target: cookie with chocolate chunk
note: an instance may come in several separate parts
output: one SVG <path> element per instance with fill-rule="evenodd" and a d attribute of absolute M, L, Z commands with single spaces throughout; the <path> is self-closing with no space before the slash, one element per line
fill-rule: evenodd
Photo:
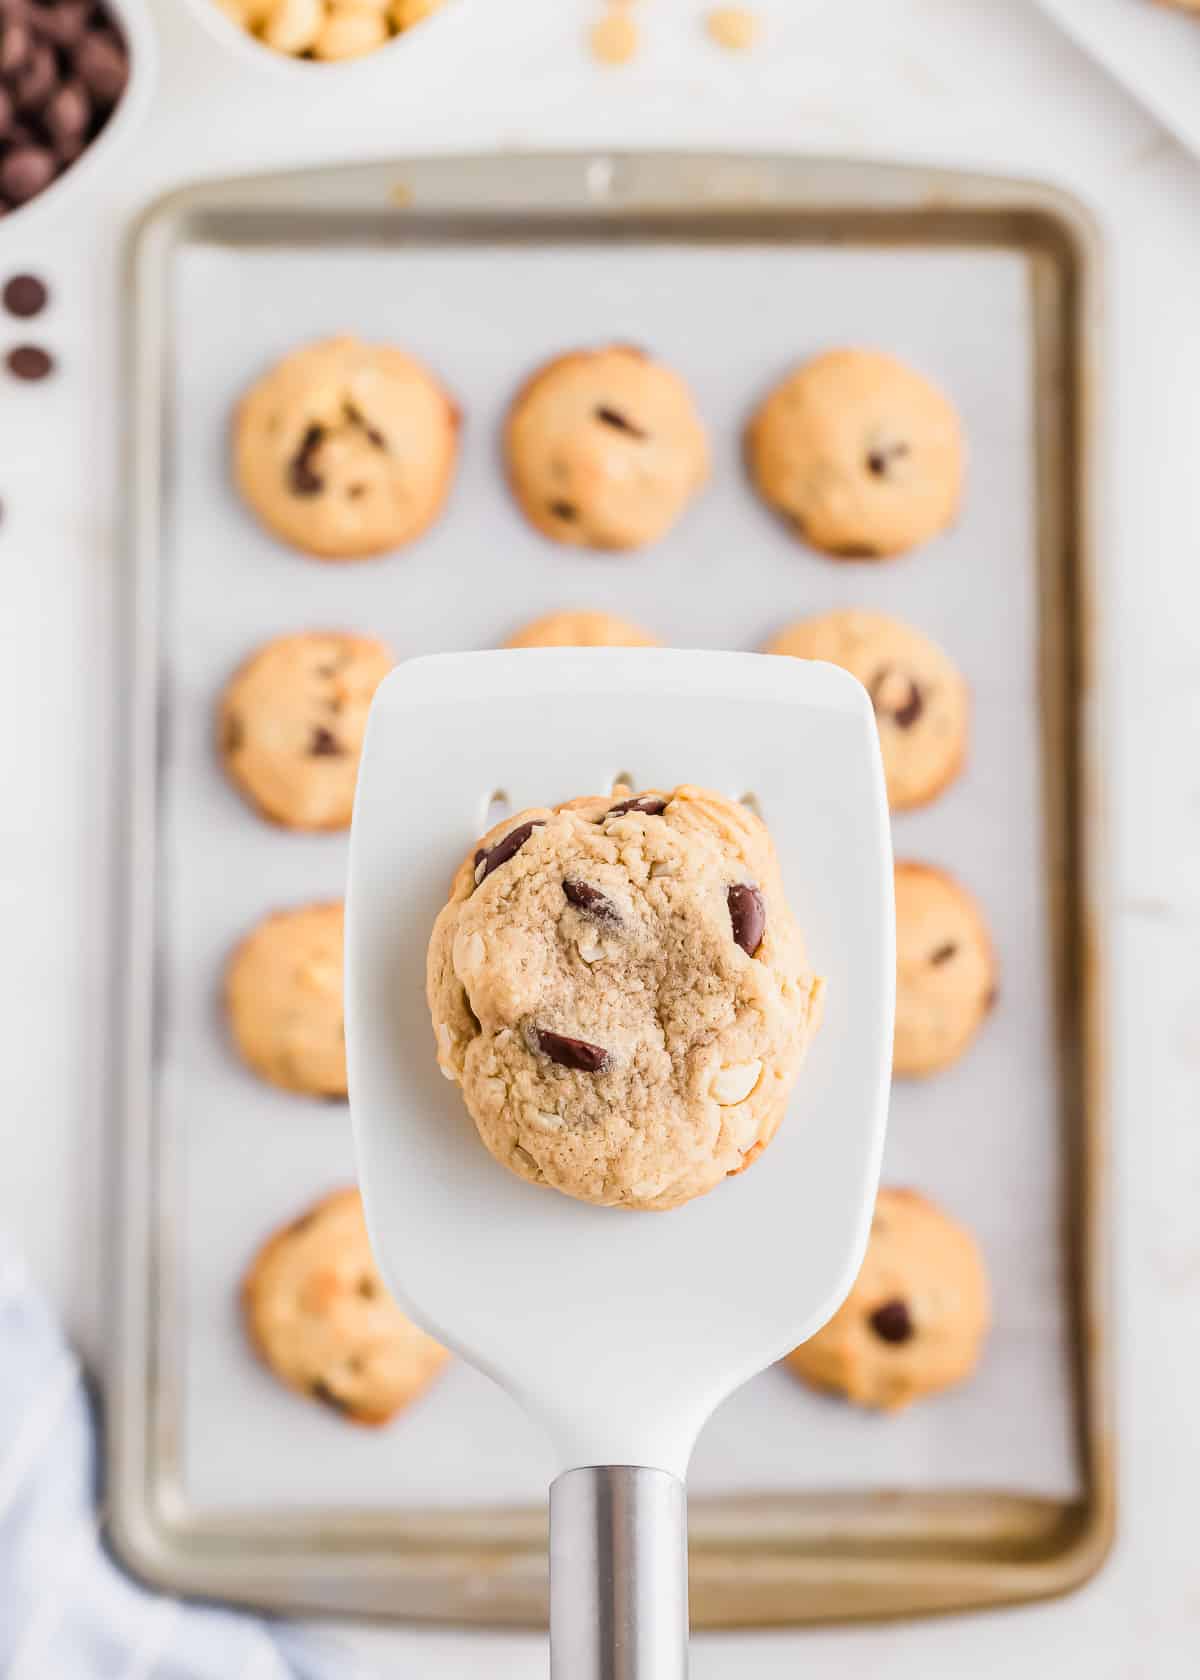
<path fill-rule="evenodd" d="M 246 1064 L 264 1080 L 296 1093 L 333 1098 L 347 1096 L 347 1080 L 343 1004 L 343 904 L 339 902 L 313 904 L 269 914 L 242 940 L 231 956 L 225 979 L 225 1002 L 235 1045 Z"/>
<path fill-rule="evenodd" d="M 376 639 L 344 632 L 305 632 L 275 639 L 255 652 L 236 672 L 221 698 L 218 714 L 218 751 L 229 779 L 261 815 L 286 827 L 305 830 L 341 829 L 349 826 L 366 719 L 374 692 L 393 664 L 389 650 Z"/>
<path fill-rule="evenodd" d="M 362 558 L 396 549 L 419 537 L 436 519 L 447 496 L 457 456 L 458 410 L 426 366 L 397 348 L 339 336 L 292 352 L 260 378 L 241 399 L 233 425 L 234 478 L 246 503 L 268 529 L 297 549 L 329 561 Z"/>
<path fill-rule="evenodd" d="M 895 1410 L 964 1381 L 976 1368 L 990 1323 L 990 1293 L 983 1257 L 972 1234 L 928 1199 L 911 1190 L 880 1189 L 863 1266 L 845 1302 L 823 1329 L 787 1357 L 788 1368 L 815 1388 L 835 1393 L 866 1408 Z"/>
<path fill-rule="evenodd" d="M 937 797 L 957 776 L 965 763 L 970 717 L 970 694 L 965 678 L 947 654 L 927 636 L 905 623 L 881 613 L 844 609 L 798 621 L 781 630 L 765 647 L 764 652 L 832 662 L 852 673 L 867 690 L 875 709 L 890 806 L 897 811 L 923 805 Z"/>
<path fill-rule="evenodd" d="M 709 454 L 705 431 L 687 386 L 678 375 L 637 348 L 618 345 L 560 355 L 537 371 L 519 391 L 507 418 L 505 448 L 510 483 L 523 513 L 536 528 L 559 543 L 604 550 L 633 550 L 664 537 L 708 476 Z"/>
<path fill-rule="evenodd" d="M 486 834 L 462 865 L 433 931 L 428 960 L 428 995 L 442 1072 L 458 1084 L 484 1144 L 499 1161 L 520 1176 L 596 1205 L 669 1209 L 707 1191 L 757 1158 L 775 1134 L 818 1019 L 822 983 L 810 972 L 767 829 L 751 811 L 712 792 L 686 786 L 622 797 L 588 798 L 512 816 Z"/>
<path fill-rule="evenodd" d="M 895 865 L 897 984 L 893 1067 L 897 1075 L 923 1077 L 947 1068 L 967 1050 L 996 1000 L 998 971 L 996 955 L 982 910 L 967 889 L 947 872 L 924 863 L 903 860 Z"/>
<path fill-rule="evenodd" d="M 241 1299 L 248 1336 L 263 1361 L 286 1386 L 317 1401 L 352 1422 L 383 1425 L 427 1388 L 449 1358 L 448 1352 L 406 1317 L 387 1293 L 371 1254 L 359 1193 L 349 1188 L 332 1192 L 271 1236 L 254 1257 L 243 1280 Z"/>
<path fill-rule="evenodd" d="M 819 355 L 793 371 L 767 396 L 750 421 L 746 439 L 749 470 L 759 493 L 801 539 L 833 557 L 878 560 L 903 553 L 931 539 L 951 524 L 961 503 L 966 447 L 957 413 L 947 397 L 920 373 L 895 357 L 873 350 L 841 349 Z"/>

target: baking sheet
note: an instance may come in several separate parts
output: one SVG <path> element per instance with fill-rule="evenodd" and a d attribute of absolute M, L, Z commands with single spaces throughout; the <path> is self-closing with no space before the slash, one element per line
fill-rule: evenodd
<path fill-rule="evenodd" d="M 237 1279 L 265 1232 L 353 1170 L 347 1112 L 264 1088 L 231 1057 L 217 1003 L 227 949 L 267 909 L 341 892 L 345 839 L 285 834 L 257 821 L 225 783 L 211 754 L 213 701 L 234 665 L 266 637 L 308 627 L 345 626 L 384 635 L 398 655 L 493 645 L 534 613 L 570 605 L 603 607 L 640 620 L 677 645 L 753 648 L 788 618 L 837 606 L 868 605 L 909 619 L 943 641 L 969 674 L 976 702 L 971 766 L 932 808 L 896 818 L 896 852 L 947 865 L 979 892 L 993 923 L 1002 969 L 1000 1005 L 960 1067 L 895 1092 L 884 1179 L 924 1188 L 977 1230 L 995 1282 L 996 1324 L 980 1374 L 965 1389 L 882 1420 L 810 1394 L 780 1370 L 765 1373 L 726 1403 L 700 1438 L 691 1491 L 987 1487 L 1063 1496 L 1081 1491 L 1072 1434 L 1060 1173 L 1037 725 L 1031 324 L 1028 261 L 1013 252 L 651 243 L 627 245 L 254 249 L 188 245 L 174 260 L 170 299 L 176 350 L 164 563 L 167 732 L 163 790 L 161 1105 L 174 1171 L 167 1362 L 182 1361 L 174 1435 L 185 1503 L 195 1513 L 326 1507 L 339 1511 L 540 1500 L 550 1463 L 538 1437 L 507 1397 L 462 1365 L 385 1433 L 357 1432 L 281 1390 L 246 1353 L 236 1315 Z M 390 558 L 342 568 L 303 560 L 263 536 L 235 500 L 225 467 L 229 411 L 240 390 L 270 360 L 306 339 L 340 329 L 395 340 L 428 359 L 466 412 L 460 473 L 445 517 L 419 546 Z M 966 506 L 955 531 L 923 552 L 885 566 L 834 564 L 804 550 L 758 506 L 741 473 L 739 431 L 757 396 L 799 356 L 840 341 L 876 344 L 910 358 L 945 385 L 963 414 L 973 460 Z M 567 347 L 609 339 L 645 344 L 687 376 L 714 439 L 714 482 L 664 544 L 647 553 L 609 558 L 557 548 L 525 527 L 498 472 L 497 432 L 512 390 L 537 362 Z"/>

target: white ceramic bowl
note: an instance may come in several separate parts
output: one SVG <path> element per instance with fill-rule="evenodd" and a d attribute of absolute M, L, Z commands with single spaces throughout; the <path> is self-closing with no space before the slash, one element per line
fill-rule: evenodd
<path fill-rule="evenodd" d="M 294 86 L 306 81 L 311 92 L 315 80 L 332 77 L 345 78 L 362 74 L 391 63 L 392 55 L 407 43 L 407 36 L 421 32 L 440 15 L 436 13 L 368 53 L 348 59 L 325 61 L 301 58 L 269 47 L 227 15 L 214 0 L 187 0 L 188 7 L 208 34 L 243 64 L 279 77 L 292 79 Z"/>
<path fill-rule="evenodd" d="M 129 57 L 129 75 L 124 92 L 96 140 L 45 190 L 0 220 L 0 246 L 15 231 L 25 234 L 59 214 L 82 196 L 99 172 L 105 170 L 143 120 L 157 78 L 158 58 L 156 37 L 146 0 L 103 0 L 124 37 Z"/>

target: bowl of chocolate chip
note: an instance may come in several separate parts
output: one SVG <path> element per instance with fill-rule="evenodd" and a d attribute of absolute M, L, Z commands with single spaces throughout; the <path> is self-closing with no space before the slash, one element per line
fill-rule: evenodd
<path fill-rule="evenodd" d="M 156 62 L 154 34 L 144 0 L 0 0 L 0 242 L 14 226 L 26 231 L 38 217 L 59 212 L 113 153 L 141 118 L 151 90 Z"/>

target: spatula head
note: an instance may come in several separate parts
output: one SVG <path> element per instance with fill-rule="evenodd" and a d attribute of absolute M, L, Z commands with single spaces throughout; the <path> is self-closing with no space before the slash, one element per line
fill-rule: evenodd
<path fill-rule="evenodd" d="M 865 690 L 837 667 L 750 654 L 608 649 L 501 652 L 429 657 L 400 665 L 378 690 L 369 720 L 353 820 L 346 925 L 346 1020 L 351 1102 L 359 1171 L 375 1256 L 394 1296 L 429 1331 L 502 1383 L 549 1428 L 561 1466 L 633 1462 L 683 1473 L 698 1429 L 725 1394 L 820 1327 L 844 1297 L 861 1261 L 877 1182 L 890 1074 L 895 964 L 890 828 L 875 723 Z M 502 789 L 512 812 L 608 789 L 625 772 L 641 787 L 695 783 L 754 803 L 775 837 L 786 889 L 815 970 L 828 978 L 825 1014 L 780 1131 L 761 1159 L 710 1194 L 666 1214 L 593 1207 L 514 1177 L 483 1148 L 457 1087 L 440 1076 L 424 987 L 427 941 L 455 869 L 484 828 L 492 797 Z"/>

